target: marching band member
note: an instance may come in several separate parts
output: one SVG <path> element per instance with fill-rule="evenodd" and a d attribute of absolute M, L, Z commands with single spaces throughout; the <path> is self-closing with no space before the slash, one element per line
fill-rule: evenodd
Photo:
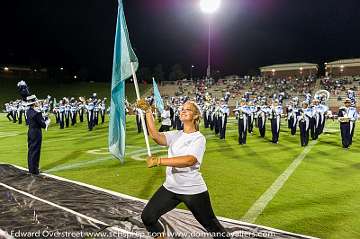
<path fill-rule="evenodd" d="M 299 110 L 299 116 L 297 116 L 299 124 L 300 134 L 300 138 L 301 146 L 305 147 L 306 146 L 308 145 L 309 139 L 309 130 L 310 120 L 313 116 L 313 111 L 312 109 L 308 107 L 308 103 L 305 101 L 304 100 L 302 109 Z"/>
<path fill-rule="evenodd" d="M 221 105 L 220 108 L 220 112 L 219 110 L 220 118 L 219 116 L 220 123 L 219 138 L 221 139 L 225 139 L 226 129 L 227 120 L 230 114 L 229 108 L 225 102 L 225 100 L 223 100 Z"/>
<path fill-rule="evenodd" d="M 248 118 L 247 115 L 249 111 L 247 106 L 246 104 L 246 100 L 247 99 L 243 98 L 240 103 L 240 106 L 233 110 L 237 113 L 238 121 L 238 143 L 241 145 L 246 144 L 247 131 L 247 127 L 248 123 L 247 122 Z"/>
<path fill-rule="evenodd" d="M 213 131 L 215 126 L 215 107 L 216 109 L 214 102 L 213 102 L 210 107 L 209 119 L 210 123 L 209 126 L 211 131 Z"/>
<path fill-rule="evenodd" d="M 133 109 L 134 114 L 135 112 L 136 121 L 137 129 L 138 133 L 141 133 L 142 131 L 142 126 L 140 113 L 141 113 L 139 108 L 135 107 Z"/>
<path fill-rule="evenodd" d="M 320 135 L 321 121 L 321 115 L 320 117 L 321 111 L 321 107 L 319 104 L 319 100 L 315 98 L 314 100 L 313 98 L 312 110 L 313 108 L 313 116 L 311 128 L 311 135 L 313 140 L 314 140 L 318 139 L 319 133 Z"/>
<path fill-rule="evenodd" d="M 311 95 L 310 93 L 306 93 L 305 96 L 305 100 L 308 104 L 309 105 L 310 105 L 312 96 Z"/>
<path fill-rule="evenodd" d="M 268 110 L 268 106 L 266 105 L 266 101 L 262 100 L 261 102 L 261 106 L 259 108 L 258 112 L 256 113 L 257 115 L 257 124 L 259 129 L 260 137 L 264 138 L 265 137 L 266 127 L 266 117 Z"/>
<path fill-rule="evenodd" d="M 18 123 L 21 124 L 22 124 L 23 115 L 25 114 L 24 107 L 22 103 L 22 102 L 19 101 L 18 104 L 17 113 L 18 111 Z"/>
<path fill-rule="evenodd" d="M 12 105 L 11 109 L 12 113 L 13 123 L 16 123 L 17 121 L 17 106 L 16 102 L 12 102 L 11 107 Z"/>
<path fill-rule="evenodd" d="M 39 165 L 41 148 L 42 140 L 42 133 L 41 128 L 46 128 L 51 123 L 49 118 L 46 122 L 38 108 L 40 103 L 38 103 L 35 95 L 27 96 L 27 101 L 30 108 L 26 113 L 29 121 L 28 138 L 28 165 L 29 173 L 36 175 L 40 174 L 39 173 Z"/>
<path fill-rule="evenodd" d="M 351 107 L 351 100 L 347 98 L 344 102 L 344 106 L 339 108 L 338 117 L 340 124 L 341 135 L 343 148 L 348 149 L 349 147 L 352 143 L 352 139 L 355 126 L 355 123 L 358 118 L 358 114 L 355 107 Z"/>
<path fill-rule="evenodd" d="M 98 125 L 99 114 L 100 106 L 100 100 L 95 100 L 94 103 L 94 125 Z M 129 111 L 128 108 L 127 104 L 125 102 L 125 111 L 127 115 Z"/>
<path fill-rule="evenodd" d="M 76 124 L 77 120 L 76 121 L 77 115 L 77 103 L 73 97 L 70 104 L 70 109 L 71 125 L 74 126 Z"/>
<path fill-rule="evenodd" d="M 215 135 L 218 135 L 220 130 L 220 121 L 219 117 L 220 119 L 219 113 L 220 115 L 220 108 L 218 102 L 217 103 L 215 107 L 214 114 L 214 131 Z"/>
<path fill-rule="evenodd" d="M 106 107 L 106 102 L 107 98 L 103 98 L 103 100 L 101 102 L 100 110 L 101 120 L 102 125 L 105 121 Z"/>
<path fill-rule="evenodd" d="M 298 120 L 298 116 L 299 114 L 297 104 L 298 106 L 298 99 L 296 96 L 292 101 L 288 107 L 288 127 L 291 131 L 291 135 L 295 135 L 296 133 L 296 129 Z"/>
<path fill-rule="evenodd" d="M 254 121 L 254 115 L 256 111 L 256 106 L 255 108 L 254 103 L 253 101 L 249 101 L 248 106 L 248 111 L 247 115 L 248 119 L 247 121 L 248 127 L 248 133 L 252 134 L 253 133 Z"/>
<path fill-rule="evenodd" d="M 210 123 L 209 120 L 209 105 L 206 101 L 205 104 L 203 106 L 203 114 L 204 126 L 205 128 L 209 128 Z"/>
<path fill-rule="evenodd" d="M 164 108 L 163 112 L 161 114 L 161 126 L 159 130 L 159 132 L 164 132 L 169 131 L 171 126 L 170 112 L 170 108 L 167 104 Z"/>
<path fill-rule="evenodd" d="M 60 123 L 60 118 L 59 107 L 55 105 L 53 108 L 52 112 L 55 116 L 56 122 L 57 124 Z"/>
<path fill-rule="evenodd" d="M 278 100 L 275 100 L 270 108 L 270 114 L 269 118 L 271 122 L 272 138 L 272 143 L 277 144 L 278 144 L 280 130 L 281 116 L 282 112 L 283 114 L 283 110 L 281 105 L 279 105 Z"/>
<path fill-rule="evenodd" d="M 316 123 L 317 127 L 316 128 L 316 139 L 321 133 L 322 135 L 323 131 L 325 124 L 326 118 L 326 114 L 329 109 L 325 104 L 320 104 L 320 101 L 318 100 L 315 101 L 314 110 L 314 114 L 317 114 Z"/>
<path fill-rule="evenodd" d="M 87 118 L 89 132 L 90 130 L 91 132 L 94 126 L 94 103 L 92 99 L 90 98 L 88 101 L 87 105 L 85 106 L 87 110 Z"/>
<path fill-rule="evenodd" d="M 181 130 L 183 129 L 183 125 L 180 119 L 180 114 L 181 110 L 182 110 L 180 105 L 178 105 L 176 106 L 175 117 L 175 125 L 177 130 Z"/>
<path fill-rule="evenodd" d="M 6 117 L 7 117 L 9 121 L 10 121 L 14 120 L 12 118 L 12 114 L 11 103 L 10 105 L 11 101 L 10 103 L 6 103 L 5 106 L 5 110 L 7 114 Z"/>
<path fill-rule="evenodd" d="M 83 122 L 84 116 L 85 107 L 86 101 L 84 97 L 79 97 L 80 102 L 78 104 L 79 120 L 81 122 Z"/>
<path fill-rule="evenodd" d="M 67 129 L 69 127 L 70 119 L 70 108 L 71 108 L 69 104 L 69 100 L 66 98 L 64 98 L 65 106 L 65 114 L 64 112 L 65 118 L 65 125 Z"/>
<path fill-rule="evenodd" d="M 354 90 L 349 89 L 347 92 L 347 97 L 351 100 L 351 104 L 353 105 L 356 105 L 356 95 Z"/>
<path fill-rule="evenodd" d="M 60 100 L 59 105 L 59 123 L 60 129 L 64 129 L 64 127 L 65 121 L 64 123 L 65 117 L 65 104 L 64 100 Z"/>

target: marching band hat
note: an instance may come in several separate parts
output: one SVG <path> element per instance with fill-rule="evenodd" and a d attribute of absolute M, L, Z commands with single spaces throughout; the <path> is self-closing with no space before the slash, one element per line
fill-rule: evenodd
<path fill-rule="evenodd" d="M 344 101 L 344 103 L 351 103 L 351 100 L 348 98 L 347 97 Z"/>
<path fill-rule="evenodd" d="M 27 101 L 26 104 L 28 106 L 35 104 L 38 100 L 35 95 L 29 95 L 31 96 L 27 96 L 26 101 Z"/>

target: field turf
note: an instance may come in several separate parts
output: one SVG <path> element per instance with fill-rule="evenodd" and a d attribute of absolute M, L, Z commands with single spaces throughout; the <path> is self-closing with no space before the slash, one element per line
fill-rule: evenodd
<path fill-rule="evenodd" d="M 338 123 L 328 120 L 325 132 L 311 149 L 299 166 L 259 216 L 255 223 L 297 233 L 324 238 L 360 238 L 360 130 L 356 130 L 353 144 L 350 150 L 341 149 L 340 135 Z M 41 171 L 94 185 L 144 199 L 149 199 L 165 179 L 165 168 L 146 168 L 144 160 L 146 153 L 143 135 L 136 133 L 135 116 L 127 116 L 127 155 L 123 164 L 108 154 L 107 147 L 108 124 L 96 126 L 92 132 L 88 132 L 86 122 L 61 130 L 53 119 L 48 132 L 43 132 L 43 141 L 41 159 Z M 231 118 L 227 128 L 226 140 L 220 140 L 208 129 L 201 128 L 201 132 L 207 137 L 207 148 L 201 170 L 210 192 L 212 202 L 216 215 L 241 220 L 251 206 L 261 196 L 304 149 L 300 147 L 299 135 L 292 137 L 283 120 L 279 144 L 275 145 L 270 142 L 271 132 L 267 130 L 265 139 L 260 138 L 256 127 L 254 135 L 248 135 L 248 145 L 239 146 L 237 142 L 237 128 L 235 119 Z M 6 119 L 5 114 L 0 114 L 0 161 L 27 167 L 27 128 L 23 125 L 14 124 Z M 159 155 L 166 155 L 166 148 L 160 147 L 152 143 L 152 152 Z"/>

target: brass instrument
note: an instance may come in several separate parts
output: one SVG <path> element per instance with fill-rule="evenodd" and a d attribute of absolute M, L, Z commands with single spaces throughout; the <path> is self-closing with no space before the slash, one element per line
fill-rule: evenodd
<path fill-rule="evenodd" d="M 83 104 L 84 102 L 85 104 L 86 100 L 84 97 L 80 96 L 79 99 Z"/>
<path fill-rule="evenodd" d="M 321 99 L 325 102 L 327 102 L 329 100 L 330 96 L 330 92 L 329 92 L 326 90 L 319 90 L 315 93 L 314 98 L 317 99 Z"/>
<path fill-rule="evenodd" d="M 346 116 L 344 117 L 339 117 L 338 120 L 340 123 L 346 123 L 350 122 L 350 118 Z"/>

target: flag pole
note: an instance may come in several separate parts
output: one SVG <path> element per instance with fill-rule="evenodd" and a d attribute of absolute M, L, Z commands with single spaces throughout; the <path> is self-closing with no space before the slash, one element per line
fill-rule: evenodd
<path fill-rule="evenodd" d="M 147 131 L 146 122 L 145 124 L 145 119 L 144 115 L 142 111 L 140 111 L 140 114 L 142 126 L 143 131 L 146 145 L 147 149 L 148 156 L 149 156 L 153 155 L 151 153 L 149 141 Z M 135 63 L 131 62 L 131 69 L 133 77 L 135 88 L 137 99 L 138 100 L 140 100 L 140 94 L 137 79 L 135 71 L 134 64 Z"/>

